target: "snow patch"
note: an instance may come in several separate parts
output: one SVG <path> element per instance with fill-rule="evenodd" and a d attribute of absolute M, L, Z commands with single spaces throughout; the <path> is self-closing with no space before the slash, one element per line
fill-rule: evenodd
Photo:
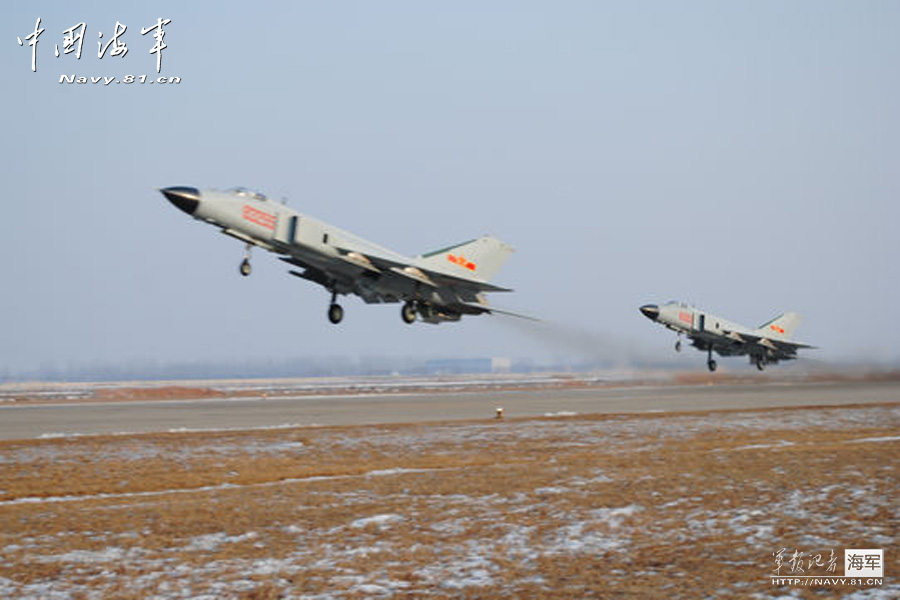
<path fill-rule="evenodd" d="M 102 550 L 93 551 L 89 550 L 76 550 L 63 554 L 33 557 L 39 562 L 46 563 L 68 563 L 91 564 L 122 561 L 128 555 L 136 555 L 144 553 L 138 549 L 133 549 L 126 552 L 124 549 L 117 547 L 109 547 Z"/>
<path fill-rule="evenodd" d="M 876 443 L 896 441 L 900 441 L 900 436 L 888 436 L 886 437 L 860 438 L 861 439 L 848 440 L 844 443 Z"/>
<path fill-rule="evenodd" d="M 191 539 L 184 549 L 188 551 L 212 551 L 224 544 L 236 543 L 257 538 L 258 534 L 254 532 L 250 532 L 236 536 L 230 536 L 223 532 L 209 534 L 198 536 Z"/>
<path fill-rule="evenodd" d="M 887 586 L 857 590 L 846 596 L 844 596 L 845 600 L 893 600 L 900 597 L 900 585 L 887 585 Z"/>
<path fill-rule="evenodd" d="M 492 572 L 498 569 L 483 553 L 485 549 L 475 542 L 468 542 L 468 553 L 458 557 L 446 559 L 439 564 L 433 564 L 417 571 L 417 574 L 433 584 L 449 590 L 461 590 L 471 587 L 484 587 L 494 583 Z"/>
<path fill-rule="evenodd" d="M 796 443 L 785 440 L 781 440 L 771 444 L 760 444 L 750 445 L 738 447 L 733 449 L 735 451 L 747 450 L 764 449 L 782 448 L 796 445 Z"/>
<path fill-rule="evenodd" d="M 208 428 L 192 428 L 186 427 L 172 428 L 166 431 L 169 433 L 178 434 L 211 433 L 225 433 L 255 431 L 268 431 L 288 429 L 316 427 L 319 425 L 313 424 L 283 423 L 281 424 L 266 426 L 244 427 Z M 125 432 L 120 435 L 128 435 Z M 244 398 L 240 401 L 246 401 Z M 215 399 L 220 401 L 223 399 Z"/>
<path fill-rule="evenodd" d="M 350 526 L 358 529 L 370 526 L 376 526 L 383 530 L 389 526 L 390 524 L 404 520 L 402 516 L 395 514 L 382 514 L 369 517 L 358 519 L 352 522 Z"/>
<path fill-rule="evenodd" d="M 593 510 L 589 513 L 595 521 L 598 521 L 607 525 L 611 528 L 616 528 L 620 527 L 625 519 L 642 510 L 641 506 L 633 504 L 617 508 L 602 508 Z"/>
<path fill-rule="evenodd" d="M 237 489 L 249 489 L 273 487 L 299 483 L 347 479 L 352 479 L 360 477 L 381 477 L 401 474 L 437 472 L 462 469 L 461 468 L 415 469 L 405 469 L 401 468 L 371 471 L 366 473 L 356 474 L 325 476 L 313 476 L 302 478 L 288 478 L 276 481 L 240 485 L 227 483 L 223 484 L 193 488 L 177 488 L 143 492 L 90 494 L 77 496 L 24 497 L 0 502 L 0 506 L 7 506 L 23 504 L 76 502 L 94 500 L 118 499 L 152 497 L 174 494 L 188 494 Z"/>

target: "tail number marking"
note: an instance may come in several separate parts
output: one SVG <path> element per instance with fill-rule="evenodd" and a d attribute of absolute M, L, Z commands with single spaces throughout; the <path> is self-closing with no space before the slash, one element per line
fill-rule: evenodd
<path fill-rule="evenodd" d="M 243 219 L 271 230 L 275 231 L 276 221 L 276 216 L 253 207 L 249 205 L 244 205 L 243 208 L 242 215 Z"/>

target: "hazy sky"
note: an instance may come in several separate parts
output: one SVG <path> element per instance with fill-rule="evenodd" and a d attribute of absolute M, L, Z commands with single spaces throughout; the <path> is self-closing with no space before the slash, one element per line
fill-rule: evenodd
<path fill-rule="evenodd" d="M 798 337 L 821 347 L 816 358 L 900 360 L 900 207 L 900 2 L 336 2 L 256 3 L 10 3 L 4 7 L 1 40 L 4 195 L 0 247 L 5 263 L 1 299 L 0 371 L 148 360 L 159 362 L 234 360 L 316 356 L 576 356 L 613 339 L 650 356 L 673 357 L 674 335 L 650 323 L 636 309 L 645 302 L 684 299 L 735 321 L 756 325 L 789 308 L 805 315 Z M 153 188 L 171 185 L 210 187 L 249 186 L 397 251 L 414 254 L 490 232 L 518 248 L 496 281 L 517 291 L 490 297 L 496 305 L 551 319 L 561 326 L 541 338 L 501 318 L 480 317 L 438 326 L 402 324 L 398 305 L 367 306 L 355 297 L 343 301 L 347 317 L 337 328 L 326 321 L 327 292 L 290 276 L 276 258 L 256 249 L 252 278 L 238 276 L 242 245 L 177 211 Z M 168 19 L 160 76 L 182 77 L 180 85 L 60 85 L 59 76 L 157 76 L 152 34 L 139 34 L 160 17 Z M 87 22 L 82 57 L 53 55 L 65 28 Z M 128 54 L 97 59 L 99 31 L 108 43 L 119 20 Z M 36 48 L 36 73 L 26 41 L 39 16 L 44 30 Z M 682 359 L 703 363 L 699 352 Z"/>

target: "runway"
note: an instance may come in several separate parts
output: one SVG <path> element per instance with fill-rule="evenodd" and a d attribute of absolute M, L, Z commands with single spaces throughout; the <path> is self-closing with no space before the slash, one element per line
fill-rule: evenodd
<path fill-rule="evenodd" d="M 78 435 L 157 432 L 185 430 L 231 430 L 293 426 L 330 426 L 491 419 L 497 407 L 502 407 L 507 418 L 571 415 L 748 409 L 865 404 L 900 401 L 900 382 L 840 382 L 836 383 L 772 383 L 696 386 L 660 386 L 502 391 L 383 393 L 374 394 L 301 396 L 272 398 L 259 397 L 168 401 L 0 405 L 0 440 Z"/>

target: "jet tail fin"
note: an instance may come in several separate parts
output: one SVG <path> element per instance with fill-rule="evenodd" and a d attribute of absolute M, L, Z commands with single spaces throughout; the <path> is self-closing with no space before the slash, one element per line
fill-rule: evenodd
<path fill-rule="evenodd" d="M 763 334 L 767 337 L 789 340 L 793 337 L 802 319 L 800 315 L 794 312 L 787 312 L 760 326 L 757 331 Z"/>
<path fill-rule="evenodd" d="M 448 272 L 461 277 L 472 278 L 474 277 L 488 282 L 500 269 L 514 251 L 514 247 L 491 236 L 483 236 L 473 240 L 424 254 L 418 257 L 417 264 L 430 269 Z"/>

